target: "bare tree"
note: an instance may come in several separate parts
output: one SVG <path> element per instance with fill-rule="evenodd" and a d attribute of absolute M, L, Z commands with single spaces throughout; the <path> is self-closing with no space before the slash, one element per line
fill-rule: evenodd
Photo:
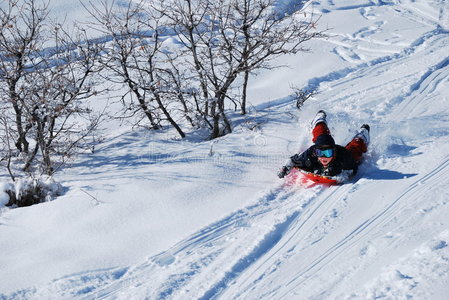
<path fill-rule="evenodd" d="M 214 19 L 219 12 L 215 11 L 212 3 L 204 0 L 195 1 L 191 0 L 171 0 L 169 1 L 162 1 L 154 5 L 153 9 L 158 10 L 168 21 L 166 26 L 174 29 L 184 49 L 179 50 L 184 53 L 179 56 L 180 63 L 185 65 L 188 70 L 188 65 L 192 66 L 190 71 L 196 74 L 197 90 L 202 91 L 196 95 L 200 97 L 199 104 L 202 115 L 210 116 L 212 118 L 211 127 L 211 138 L 215 138 L 219 136 L 224 135 L 233 131 L 231 125 L 225 113 L 225 102 L 226 94 L 230 81 L 225 78 L 234 76 L 225 73 L 230 69 L 223 67 L 224 62 L 221 55 L 220 41 L 215 28 L 217 24 Z"/>
<path fill-rule="evenodd" d="M 13 155 L 13 151 L 10 142 L 12 139 L 10 135 L 10 131 L 8 122 L 7 118 L 3 115 L 1 116 L 0 117 L 0 121 L 1 127 L 0 132 L 2 132 L 0 135 L 1 146 L 0 150 L 1 156 L 0 162 L 5 164 L 6 169 L 7 169 L 12 181 L 16 180 L 13 172 L 11 168 L 11 163 Z"/>
<path fill-rule="evenodd" d="M 141 39 L 142 42 L 134 58 L 136 65 L 136 69 L 139 76 L 142 88 L 149 93 L 150 97 L 157 103 L 159 109 L 164 117 L 176 130 L 183 139 L 185 134 L 170 112 L 169 105 L 177 100 L 181 100 L 181 104 L 186 105 L 184 98 L 179 95 L 175 98 L 171 97 L 172 85 L 177 78 L 173 74 L 166 66 L 168 66 L 165 60 L 166 56 L 163 54 L 162 45 L 163 41 L 160 37 L 158 22 L 159 16 L 155 16 L 150 13 L 146 14 L 148 18 L 141 23 L 151 34 L 151 38 L 148 42 L 148 37 L 145 33 L 137 32 L 137 36 Z"/>
<path fill-rule="evenodd" d="M 131 2 L 126 7 L 124 6 L 117 8 L 114 2 L 103 1 L 100 6 L 91 5 L 90 7 L 85 6 L 86 9 L 95 20 L 92 25 L 94 29 L 106 36 L 110 41 L 105 44 L 105 53 L 102 57 L 101 63 L 112 75 L 107 75 L 107 80 L 119 84 L 124 84 L 128 87 L 129 91 L 138 101 L 138 111 L 142 112 L 149 122 L 152 128 L 156 129 L 160 127 L 152 104 L 148 102 L 146 93 L 139 81 L 139 76 L 135 75 L 136 69 L 135 57 L 141 42 L 135 35 L 140 29 L 140 18 L 139 14 L 141 11 L 139 6 L 134 7 Z M 127 109 L 133 111 L 137 110 L 131 101 Z M 128 93 L 121 98 L 123 99 L 126 97 Z"/>
<path fill-rule="evenodd" d="M 6 149 L 7 167 L 13 180 L 15 176 L 11 172 L 11 159 L 19 159 L 23 164 L 22 171 L 29 174 L 36 171 L 51 175 L 83 144 L 84 138 L 92 132 L 99 120 L 85 104 L 85 100 L 97 94 L 95 76 L 99 69 L 96 62 L 99 54 L 99 47 L 88 40 L 82 31 L 75 30 L 69 34 L 61 25 L 48 23 L 45 18 L 49 12 L 47 6 L 37 6 L 35 0 L 14 0 L 9 2 L 9 6 L 0 11 L 1 28 L 0 33 L 0 85 L 2 92 L 0 104 L 5 117 L 2 121 L 5 125 L 2 137 L 9 145 L 13 138 L 17 153 L 13 153 L 10 146 Z"/>
<path fill-rule="evenodd" d="M 224 40 L 228 40 L 228 56 L 232 56 L 238 61 L 237 72 L 243 72 L 243 82 L 241 106 L 241 113 L 246 114 L 247 89 L 250 73 L 262 68 L 269 68 L 278 67 L 271 64 L 273 60 L 281 55 L 295 54 L 301 51 L 310 51 L 303 45 L 308 41 L 314 38 L 319 38 L 324 37 L 324 34 L 316 29 L 318 18 L 312 14 L 308 14 L 303 11 L 303 6 L 307 1 L 297 1 L 289 12 L 279 11 L 275 6 L 277 0 L 230 0 L 229 19 L 226 24 L 227 26 L 221 32 Z"/>
<path fill-rule="evenodd" d="M 301 109 L 305 102 L 309 99 L 313 97 L 318 94 L 318 92 L 316 88 L 307 89 L 303 89 L 296 87 L 292 87 L 294 94 L 293 92 L 293 97 L 295 101 L 296 99 L 296 107 L 299 109 Z"/>
<path fill-rule="evenodd" d="M 165 0 L 154 4 L 153 8 L 157 10 L 168 20 L 167 26 L 174 29 L 180 41 L 188 52 L 189 56 L 184 56 L 184 61 L 191 64 L 193 72 L 197 74 L 198 89 L 202 91 L 203 102 L 207 104 L 207 113 L 212 119 L 212 127 L 211 138 L 215 138 L 232 132 L 232 125 L 226 114 L 226 110 L 229 105 L 238 101 L 232 97 L 231 93 L 237 86 L 242 85 L 242 92 L 240 104 L 242 114 L 246 114 L 247 90 L 250 73 L 258 69 L 276 67 L 270 65 L 274 58 L 286 54 L 293 54 L 299 51 L 308 51 L 302 46 L 305 42 L 313 38 L 323 37 L 323 33 L 316 31 L 316 20 L 306 14 L 298 7 L 288 14 L 279 14 L 275 7 L 276 0 L 229 0 L 223 1 L 201 0 Z M 243 84 L 236 80 L 243 75 Z"/>
<path fill-rule="evenodd" d="M 22 100 L 27 97 L 28 89 L 25 87 L 24 78 L 26 74 L 36 67 L 38 63 L 35 58 L 36 49 L 42 48 L 42 43 L 44 39 L 44 32 L 43 28 L 45 20 L 48 14 L 48 8 L 46 4 L 38 6 L 37 1 L 33 0 L 11 0 L 5 5 L 0 7 L 0 84 L 2 105 L 11 106 L 14 112 L 14 119 L 16 136 L 14 144 L 19 151 L 26 154 L 29 152 L 29 143 L 26 136 L 31 127 L 23 115 Z"/>
<path fill-rule="evenodd" d="M 64 30 L 62 26 L 54 25 L 53 37 L 54 47 L 46 51 L 40 51 L 40 66 L 27 75 L 27 80 L 30 96 L 22 100 L 22 106 L 26 117 L 32 126 L 29 136 L 35 141 L 33 150 L 25 162 L 24 170 L 28 172 L 35 161 L 38 151 L 41 160 L 39 164 L 45 173 L 50 175 L 82 146 L 87 136 L 95 129 L 101 115 L 92 112 L 84 102 L 93 96 L 97 95 L 100 91 L 96 88 L 98 84 L 96 75 L 101 68 L 98 61 L 100 46 L 88 40 L 82 30 L 69 33 Z M 52 158 L 59 159 L 53 162 Z"/>
<path fill-rule="evenodd" d="M 180 55 L 178 56 L 177 63 L 182 62 L 182 60 L 192 67 L 196 74 L 199 85 L 199 92 L 200 96 L 203 101 L 199 103 L 197 98 L 197 106 L 201 107 L 199 112 L 208 114 L 209 102 L 206 100 L 209 99 L 209 94 L 207 78 L 203 71 L 203 62 L 199 52 L 202 45 L 200 37 L 201 28 L 205 21 L 209 12 L 209 8 L 206 2 L 202 1 L 195 1 L 187 0 L 185 1 L 175 0 L 154 2 L 150 8 L 158 13 L 166 19 L 165 25 L 176 34 L 184 48 L 180 50 Z"/>
<path fill-rule="evenodd" d="M 165 71 L 167 63 L 165 60 L 166 56 L 161 49 L 163 41 L 160 37 L 158 19 L 151 11 L 144 10 L 141 3 L 134 4 L 130 2 L 125 6 L 117 7 L 114 2 L 108 3 L 104 1 L 101 7 L 92 6 L 87 8 L 96 20 L 95 28 L 112 38 L 106 45 L 103 61 L 104 68 L 110 71 L 112 75 L 111 79 L 117 82 L 125 82 L 132 94 L 137 98 L 140 110 L 145 114 L 153 128 L 158 128 L 161 121 L 166 121 L 175 128 L 181 137 L 185 137 L 185 134 L 173 115 L 170 106 L 175 100 L 167 97 L 169 88 L 166 84 L 170 81 L 166 77 L 174 74 Z"/>

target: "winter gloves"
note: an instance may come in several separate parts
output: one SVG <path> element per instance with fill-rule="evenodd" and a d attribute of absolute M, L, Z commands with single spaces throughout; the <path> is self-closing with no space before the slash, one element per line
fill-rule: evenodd
<path fill-rule="evenodd" d="M 288 166 L 284 166 L 279 170 L 278 175 L 278 177 L 282 179 L 283 178 L 290 173 L 291 168 L 287 167 Z"/>

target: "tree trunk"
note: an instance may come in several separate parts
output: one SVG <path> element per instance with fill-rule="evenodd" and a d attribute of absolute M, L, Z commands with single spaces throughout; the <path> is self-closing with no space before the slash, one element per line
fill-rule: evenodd
<path fill-rule="evenodd" d="M 153 116 L 150 110 L 149 110 L 144 98 L 138 89 L 133 82 L 129 79 L 127 79 L 127 82 L 129 87 L 137 98 L 138 102 L 141 109 L 144 113 L 147 118 L 150 122 L 152 129 L 160 129 L 159 125 L 155 123 Z"/>
<path fill-rule="evenodd" d="M 16 87 L 16 82 L 18 81 L 13 81 L 15 82 L 12 82 L 9 89 L 9 93 L 14 111 L 15 113 L 15 120 L 17 131 L 18 137 L 16 142 L 15 143 L 16 148 L 21 152 L 27 154 L 29 151 L 29 143 L 26 138 L 26 132 L 24 129 L 22 119 L 22 110 L 19 105 L 19 97 L 15 91 Z"/>
<path fill-rule="evenodd" d="M 210 137 L 210 139 L 214 139 L 219 137 L 220 135 L 220 128 L 219 115 L 220 114 L 216 113 L 217 108 L 217 102 L 216 100 L 212 102 L 211 105 L 210 113 L 212 117 L 212 126 L 213 124 L 212 131 Z"/>
<path fill-rule="evenodd" d="M 191 1 L 187 0 L 188 8 L 189 12 L 188 10 L 189 25 L 187 26 L 189 38 L 191 44 L 190 49 L 194 63 L 194 66 L 196 70 L 200 80 L 200 86 L 203 94 L 203 98 L 206 99 L 204 110 L 204 114 L 207 115 L 209 114 L 209 105 L 207 101 L 209 97 L 207 88 L 206 79 L 202 72 L 203 68 L 198 55 L 197 48 L 197 44 L 195 40 L 194 33 L 195 26 L 194 13 L 191 6 Z"/>
<path fill-rule="evenodd" d="M 223 136 L 227 134 L 232 133 L 232 127 L 230 122 L 225 112 L 224 99 L 227 94 L 220 91 L 216 93 L 216 100 L 212 103 L 212 107 L 211 112 L 213 119 L 213 127 L 211 137 L 211 139 L 217 138 Z"/>
<path fill-rule="evenodd" d="M 185 138 L 185 134 L 177 123 L 173 119 L 163 103 L 159 94 L 157 91 L 154 90 L 152 91 L 159 106 L 159 107 L 169 122 L 177 131 L 181 137 L 181 138 Z"/>
<path fill-rule="evenodd" d="M 33 151 L 33 152 L 28 155 L 27 156 L 25 164 L 23 168 L 23 171 L 28 172 L 30 172 L 30 169 L 31 165 L 35 158 L 39 149 L 39 143 L 36 143 L 35 147 Z"/>
<path fill-rule="evenodd" d="M 241 113 L 242 115 L 246 115 L 247 112 L 246 111 L 247 93 L 247 89 L 249 77 L 249 72 L 247 69 L 244 73 L 244 80 L 242 90 L 242 94 L 241 109 Z"/>
<path fill-rule="evenodd" d="M 42 157 L 43 163 L 44 172 L 48 175 L 52 175 L 53 171 L 52 165 L 50 157 L 50 148 L 45 141 L 45 128 L 46 120 L 38 120 L 37 123 L 36 133 L 37 137 L 37 141 L 36 141 L 39 146 Z M 37 115 L 36 118 L 40 118 Z"/>

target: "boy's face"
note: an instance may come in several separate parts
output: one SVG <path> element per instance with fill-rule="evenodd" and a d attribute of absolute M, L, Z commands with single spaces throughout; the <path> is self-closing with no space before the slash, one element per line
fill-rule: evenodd
<path fill-rule="evenodd" d="M 325 167 L 326 167 L 330 164 L 334 157 L 335 151 L 335 150 L 333 147 L 329 146 L 325 147 L 317 148 L 315 149 L 315 153 L 317 157 L 319 162 Z"/>
<path fill-rule="evenodd" d="M 333 157 L 318 157 L 319 162 L 325 167 L 327 167 L 333 159 Z"/>

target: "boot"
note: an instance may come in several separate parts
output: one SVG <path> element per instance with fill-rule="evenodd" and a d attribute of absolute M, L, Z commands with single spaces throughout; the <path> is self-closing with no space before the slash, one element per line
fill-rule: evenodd
<path fill-rule="evenodd" d="M 319 110 L 316 115 L 314 119 L 311 124 L 312 128 L 315 128 L 316 125 L 320 123 L 325 123 L 327 126 L 327 122 L 326 119 L 327 115 L 326 115 L 325 111 L 321 110 Z"/>
<path fill-rule="evenodd" d="M 370 126 L 367 124 L 363 124 L 355 136 L 354 139 L 360 139 L 364 141 L 367 146 L 369 145 L 370 141 Z"/>

